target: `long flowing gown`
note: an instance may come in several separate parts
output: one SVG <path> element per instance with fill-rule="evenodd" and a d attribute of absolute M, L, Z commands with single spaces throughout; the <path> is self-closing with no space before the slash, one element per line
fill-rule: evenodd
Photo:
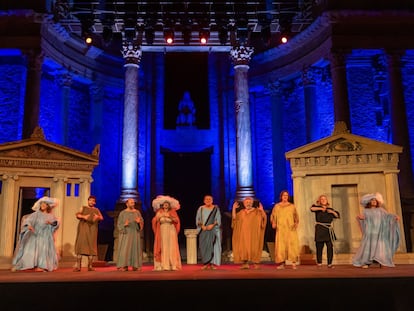
<path fill-rule="evenodd" d="M 362 232 L 362 238 L 361 243 L 353 258 L 353 265 L 358 267 L 372 264 L 374 261 L 384 266 L 394 267 L 393 257 L 398 248 L 400 241 L 400 228 L 395 215 L 389 213 L 384 209 L 380 207 L 376 208 L 365 208 L 363 213 L 366 219 L 362 220 L 358 219 Z"/>
<path fill-rule="evenodd" d="M 291 203 L 284 205 L 278 203 L 272 208 L 271 218 L 271 222 L 276 224 L 275 251 L 275 262 L 280 263 L 284 262 L 288 260 L 292 262 L 297 262 L 299 259 L 299 242 L 297 230 L 294 225 L 298 222 L 298 215 L 295 206 Z"/>
<path fill-rule="evenodd" d="M 196 215 L 196 222 L 198 233 L 198 237 L 199 247 L 202 263 L 205 264 L 212 263 L 210 264 L 221 265 L 221 253 L 222 249 L 221 244 L 221 216 L 219 208 L 216 204 L 212 209 L 201 206 L 198 209 Z M 217 223 L 212 230 L 201 230 L 201 223 L 205 226 L 209 225 L 215 223 Z"/>
<path fill-rule="evenodd" d="M 232 222 L 233 233 L 232 240 L 233 259 L 234 263 L 239 263 L 248 262 L 259 263 L 261 260 L 264 242 L 264 235 L 267 219 L 267 215 L 263 210 L 256 208 L 249 210 L 245 208 L 241 210 L 236 214 L 236 218 Z"/>
<path fill-rule="evenodd" d="M 154 233 L 154 270 L 182 270 L 181 258 L 178 240 L 178 234 L 180 230 L 180 220 L 175 210 L 176 209 L 169 209 L 169 214 L 175 218 L 177 222 L 173 222 L 170 217 L 161 216 L 164 210 L 159 209 L 156 213 L 152 220 L 152 226 Z"/>
<path fill-rule="evenodd" d="M 58 265 L 58 255 L 55 245 L 54 234 L 59 226 L 59 222 L 53 213 L 49 213 L 38 210 L 24 217 L 22 221 L 21 231 L 19 236 L 19 240 L 15 251 L 15 255 L 12 261 L 15 270 L 23 270 L 37 268 L 43 269 L 49 271 L 53 271 L 57 269 Z M 34 227 L 34 232 L 29 230 L 29 226 Z"/>
<path fill-rule="evenodd" d="M 135 220 L 138 216 L 143 222 L 142 214 L 137 210 L 129 211 L 125 209 L 121 211 L 118 217 L 117 225 L 119 233 L 118 252 L 117 267 L 119 268 L 131 266 L 130 267 L 138 268 L 142 267 L 143 258 L 142 257 L 141 234 L 142 229 L 139 225 Z M 128 227 L 124 225 L 127 219 L 129 223 Z"/>

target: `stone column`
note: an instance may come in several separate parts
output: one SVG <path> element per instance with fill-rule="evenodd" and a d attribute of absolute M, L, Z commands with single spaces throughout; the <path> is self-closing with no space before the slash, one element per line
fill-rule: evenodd
<path fill-rule="evenodd" d="M 414 198 L 414 186 L 412 170 L 411 155 L 406 109 L 402 79 L 401 70 L 401 53 L 397 52 L 387 53 L 388 63 L 388 69 L 390 88 L 390 100 L 391 104 L 390 111 L 392 138 L 392 143 L 403 147 L 404 152 L 400 155 L 399 162 L 400 171 L 399 178 L 401 197 L 407 197 Z"/>
<path fill-rule="evenodd" d="M 331 51 L 330 56 L 330 67 L 331 71 L 333 92 L 334 108 L 334 117 L 335 123 L 342 122 L 346 124 L 347 129 L 351 130 L 351 124 L 348 91 L 347 81 L 346 64 L 346 55 L 342 52 L 335 51 Z"/>
<path fill-rule="evenodd" d="M 235 75 L 234 82 L 235 99 L 236 125 L 237 171 L 237 181 L 236 200 L 241 200 L 248 196 L 255 197 L 255 193 L 253 188 L 252 175 L 252 156 L 251 135 L 250 112 L 248 76 L 248 72 L 249 68 L 248 64 L 251 60 L 251 56 L 254 50 L 252 47 L 246 47 L 242 45 L 233 47 L 230 53 L 234 66 Z"/>
<path fill-rule="evenodd" d="M 65 196 L 66 190 L 65 186 L 68 178 L 62 177 L 53 177 L 53 183 L 51 189 L 51 196 L 57 198 L 59 201 L 59 205 L 53 211 L 54 215 L 61 221 L 60 226 L 56 233 L 56 247 L 59 254 L 61 257 L 63 254 L 63 229 L 62 231 L 63 225 L 62 223 L 63 219 L 63 210 L 65 202 Z"/>
<path fill-rule="evenodd" d="M 7 257 L 11 258 L 13 256 L 14 246 L 15 229 L 16 220 L 14 216 L 17 215 L 17 211 L 14 207 L 18 206 L 18 202 L 15 201 L 15 188 L 16 180 L 18 180 L 18 176 L 16 175 L 13 176 L 4 174 L 2 177 L 2 200 L 0 206 L 2 207 L 0 210 L 0 232 L 2 237 L 0 240 L 0 259 L 3 257 Z"/>
<path fill-rule="evenodd" d="M 292 176 L 293 180 L 293 184 L 295 199 L 294 203 L 298 213 L 299 219 L 298 233 L 300 249 L 301 262 L 306 254 L 310 254 L 310 249 L 314 249 L 314 228 L 312 223 L 305 221 L 309 216 L 309 208 L 303 208 L 310 206 L 306 199 L 306 193 L 305 180 L 306 176 L 301 174 L 296 173 Z M 307 256 L 306 261 L 313 256 Z"/>
<path fill-rule="evenodd" d="M 40 98 L 41 70 L 42 65 L 44 56 L 42 51 L 37 50 L 24 51 L 27 58 L 27 74 L 26 85 L 25 100 L 24 111 L 23 134 L 22 132 L 23 139 L 30 137 L 39 122 Z"/>
<path fill-rule="evenodd" d="M 310 67 L 306 67 L 302 72 L 302 78 L 304 89 L 305 112 L 306 116 L 306 139 L 307 143 L 314 142 L 318 137 L 315 131 L 318 127 L 316 125 L 318 121 L 317 119 L 318 115 L 317 107 L 316 102 L 316 85 L 314 75 L 314 69 Z"/>
<path fill-rule="evenodd" d="M 68 145 L 68 116 L 70 105 L 70 93 L 71 87 L 73 80 L 72 76 L 68 71 L 59 76 L 58 81 L 59 85 L 61 88 L 61 102 L 57 105 L 60 109 L 57 115 L 59 121 L 56 123 L 59 127 L 58 134 L 59 132 L 59 143 L 63 145 Z"/>
<path fill-rule="evenodd" d="M 122 178 L 121 193 L 119 202 L 124 202 L 129 198 L 134 198 L 137 202 L 140 201 L 138 189 L 138 184 L 137 180 L 138 176 L 138 95 L 138 74 L 139 64 L 141 60 L 142 52 L 140 47 L 130 42 L 125 41 L 123 44 L 123 55 L 125 62 L 125 86 L 123 124 L 122 162 Z"/>
<path fill-rule="evenodd" d="M 398 176 L 403 216 L 404 231 L 407 238 L 406 245 L 408 251 L 412 251 L 411 231 L 410 233 L 412 219 L 414 212 L 414 185 L 412 169 L 411 152 L 405 101 L 401 70 L 401 58 L 403 53 L 400 51 L 387 51 L 388 71 L 390 87 L 390 114 L 392 139 L 392 143 L 403 147 L 404 152 L 400 154 L 399 161 L 399 167 L 400 171 Z"/>
<path fill-rule="evenodd" d="M 282 190 L 287 188 L 286 180 L 284 176 L 286 176 L 286 165 L 285 150 L 283 134 L 283 122 L 284 110 L 282 96 L 282 89 L 280 81 L 277 80 L 268 84 L 268 88 L 270 91 L 270 97 L 272 108 L 272 147 L 273 159 L 274 193 L 274 202 L 279 202 L 279 195 Z"/>
<path fill-rule="evenodd" d="M 198 233 L 197 229 L 186 229 L 185 228 L 184 233 L 186 237 L 186 240 L 187 264 L 197 264 L 197 233 Z"/>

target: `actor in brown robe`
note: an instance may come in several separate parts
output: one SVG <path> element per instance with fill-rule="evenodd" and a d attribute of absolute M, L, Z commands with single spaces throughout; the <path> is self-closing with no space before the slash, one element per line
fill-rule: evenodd
<path fill-rule="evenodd" d="M 88 199 L 88 206 L 82 206 L 78 213 L 76 213 L 76 217 L 79 221 L 77 231 L 77 235 L 75 245 L 75 252 L 77 257 L 77 261 L 73 271 L 77 272 L 81 271 L 82 256 L 87 256 L 88 260 L 88 271 L 93 271 L 95 270 L 92 265 L 94 257 L 98 255 L 97 249 L 98 227 L 98 223 L 104 219 L 99 209 L 95 207 L 96 201 L 96 197 L 92 195 Z"/>
<path fill-rule="evenodd" d="M 257 207 L 254 206 L 254 201 L 252 197 L 247 197 L 241 202 L 234 202 L 232 210 L 232 224 L 233 232 L 232 241 L 233 259 L 234 263 L 242 263 L 241 269 L 249 269 L 249 264 L 253 264 L 256 269 L 260 267 L 260 263 L 261 259 L 264 241 L 264 236 L 267 220 L 267 216 L 260 201 Z"/>

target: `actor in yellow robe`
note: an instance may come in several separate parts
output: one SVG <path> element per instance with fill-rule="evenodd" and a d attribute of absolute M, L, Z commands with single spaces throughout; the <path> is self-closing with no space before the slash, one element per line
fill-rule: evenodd
<path fill-rule="evenodd" d="M 264 236 L 267 220 L 267 216 L 260 201 L 257 207 L 254 206 L 254 200 L 250 197 L 246 197 L 242 203 L 236 201 L 233 205 L 232 212 L 232 226 L 233 230 L 232 243 L 233 259 L 234 263 L 242 263 L 241 269 L 249 269 L 249 264 L 253 264 L 256 269 L 260 267 L 260 263 L 261 259 L 264 241 Z"/>
<path fill-rule="evenodd" d="M 285 190 L 280 193 L 280 202 L 275 204 L 272 210 L 270 219 L 272 226 L 272 228 L 276 230 L 275 245 L 275 261 L 278 265 L 277 269 L 283 269 L 287 260 L 292 262 L 292 268 L 296 270 L 296 264 L 299 259 L 299 242 L 297 230 L 299 219 L 296 208 L 293 204 L 289 202 L 289 192 Z"/>

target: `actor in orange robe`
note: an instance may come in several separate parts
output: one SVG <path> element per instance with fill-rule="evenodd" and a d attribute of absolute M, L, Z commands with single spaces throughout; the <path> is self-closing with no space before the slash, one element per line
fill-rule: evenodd
<path fill-rule="evenodd" d="M 252 197 L 247 197 L 241 202 L 234 202 L 232 209 L 232 226 L 233 230 L 232 243 L 233 257 L 234 263 L 242 263 L 241 269 L 249 269 L 249 264 L 253 264 L 253 268 L 259 268 L 264 244 L 264 236 L 267 220 L 267 216 L 260 202 L 254 201 Z M 258 203 L 256 208 L 254 202 Z"/>

